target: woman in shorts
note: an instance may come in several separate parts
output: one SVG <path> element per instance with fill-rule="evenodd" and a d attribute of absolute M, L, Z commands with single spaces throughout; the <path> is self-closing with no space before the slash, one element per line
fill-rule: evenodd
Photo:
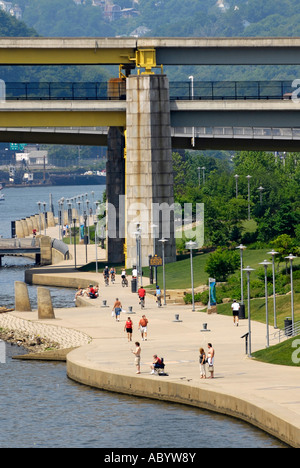
<path fill-rule="evenodd" d="M 123 330 L 127 332 L 128 342 L 131 341 L 132 341 L 132 337 L 133 325 L 132 321 L 130 317 L 129 316 L 126 322 Z"/>

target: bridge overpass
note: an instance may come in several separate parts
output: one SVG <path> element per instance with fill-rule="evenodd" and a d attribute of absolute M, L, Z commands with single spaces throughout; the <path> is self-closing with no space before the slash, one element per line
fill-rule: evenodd
<path fill-rule="evenodd" d="M 172 148 L 191 147 L 190 131 L 195 137 L 195 148 L 243 148 L 296 149 L 298 145 L 298 130 L 300 126 L 298 105 L 280 95 L 280 99 L 235 99 L 231 96 L 225 99 L 215 99 L 215 95 L 201 99 L 170 99 L 170 86 L 166 75 L 162 74 L 163 66 L 182 65 L 291 65 L 300 64 L 300 38 L 145 38 L 141 39 L 65 38 L 0 38 L 0 65 L 92 65 L 107 64 L 119 66 L 119 85 L 125 89 L 126 98 L 103 100 L 98 99 L 32 100 L 9 101 L 0 104 L 0 126 L 3 130 L 1 138 L 11 136 L 10 141 L 28 141 L 34 137 L 42 141 L 79 144 L 84 141 L 94 144 L 105 141 L 108 146 L 107 181 L 107 196 L 109 204 L 107 238 L 109 262 L 120 262 L 124 257 L 128 268 L 137 262 L 137 224 L 141 229 L 138 235 L 142 253 L 142 263 L 147 264 L 149 255 L 159 251 L 158 239 L 167 235 L 168 239 L 165 252 L 167 261 L 174 261 L 176 252 L 173 213 L 167 222 L 154 209 L 154 204 L 172 206 L 174 200 L 173 189 Z M 108 132 L 95 134 L 86 128 L 108 127 Z M 152 224 L 159 225 L 154 240 Z M 120 195 L 125 195 L 125 206 L 121 206 Z M 292 139 L 286 137 L 288 131 Z"/>
<path fill-rule="evenodd" d="M 14 238 L 16 239 L 0 239 L 0 268 L 2 265 L 2 257 L 9 255 L 35 255 L 36 257 L 37 263 L 39 263 L 40 256 L 41 252 L 41 248 L 39 239 L 35 238 L 36 239 L 20 239 Z"/>

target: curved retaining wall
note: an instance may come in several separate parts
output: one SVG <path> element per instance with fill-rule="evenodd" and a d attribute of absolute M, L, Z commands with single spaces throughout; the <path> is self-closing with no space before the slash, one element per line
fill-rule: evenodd
<path fill-rule="evenodd" d="M 170 382 L 167 377 L 147 378 L 118 374 L 111 371 L 99 369 L 90 362 L 85 362 L 81 353 L 82 349 L 73 351 L 67 356 L 67 374 L 69 378 L 79 383 L 103 390 L 124 394 L 178 403 L 208 410 L 243 420 L 259 428 L 295 448 L 300 448 L 300 432 L 299 428 L 288 422 L 284 414 L 275 414 L 266 408 L 262 408 L 255 402 L 246 401 L 233 395 L 224 394 L 214 391 L 205 389 L 184 383 Z"/>

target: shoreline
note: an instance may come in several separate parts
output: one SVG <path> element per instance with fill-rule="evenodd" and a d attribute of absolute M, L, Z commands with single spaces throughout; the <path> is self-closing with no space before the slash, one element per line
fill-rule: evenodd
<path fill-rule="evenodd" d="M 298 368 L 276 367 L 276 373 L 273 365 L 258 362 L 245 356 L 244 342 L 241 338 L 247 330 L 247 321 L 241 321 L 240 327 L 233 327 L 231 317 L 192 311 L 190 305 L 169 305 L 164 308 L 157 308 L 154 297 L 147 296 L 146 307 L 142 312 L 139 308 L 136 296 L 122 287 L 118 276 L 115 284 L 105 288 L 99 276 L 76 271 L 63 272 L 65 263 L 60 264 L 57 271 L 50 273 L 46 266 L 33 279 L 33 283 L 50 280 L 65 287 L 66 280 L 80 283 L 88 278 L 92 282 L 100 282 L 100 299 L 86 307 L 55 309 L 55 320 L 37 321 L 37 311 L 23 313 L 13 312 L 0 315 L 0 328 L 5 317 L 11 318 L 12 327 L 19 320 L 40 331 L 36 334 L 50 339 L 48 331 L 52 330 L 51 337 L 61 335 L 60 343 L 66 350 L 66 374 L 71 380 L 88 386 L 112 392 L 178 403 L 205 409 L 245 421 L 282 441 L 291 447 L 300 448 L 300 404 L 299 399 L 300 377 Z M 143 312 L 149 317 L 150 325 L 148 340 L 142 344 L 142 375 L 136 375 L 129 343 L 123 329 L 128 313 L 122 314 L 120 324 L 111 318 L 111 308 L 119 294 L 125 311 L 133 306 L 134 335 L 132 340 L 140 339 L 137 323 Z M 212 342 L 217 351 L 216 378 L 212 380 L 199 380 L 198 350 L 200 345 L 206 346 L 206 342 Z M 165 358 L 167 377 L 149 376 L 149 369 L 154 352 Z M 265 342 L 265 325 L 254 321 L 252 327 L 253 340 L 252 345 L 253 351 L 264 348 Z M 208 333 L 202 333 L 203 322 L 208 322 Z M 174 321 L 174 314 L 180 314 L 180 321 Z M 107 307 L 101 306 L 103 299 L 107 300 Z M 67 335 L 77 335 L 70 340 Z"/>

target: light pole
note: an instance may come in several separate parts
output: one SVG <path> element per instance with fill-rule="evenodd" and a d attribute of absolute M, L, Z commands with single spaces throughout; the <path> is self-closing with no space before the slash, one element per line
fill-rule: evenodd
<path fill-rule="evenodd" d="M 275 255 L 279 253 L 273 250 L 267 253 L 271 255 L 272 255 L 272 267 L 273 285 L 273 301 L 274 319 L 274 328 L 277 329 L 277 322 L 276 303 L 276 289 L 275 270 Z"/>
<path fill-rule="evenodd" d="M 290 263 L 290 274 L 291 292 L 291 303 L 292 321 L 292 335 L 294 335 L 294 297 L 293 278 L 293 260 L 298 257 L 291 254 L 288 254 L 290 255 L 284 258 L 287 259 L 288 259 Z"/>
<path fill-rule="evenodd" d="M 74 263 L 75 269 L 77 268 L 76 253 L 76 217 L 73 218 L 74 232 Z"/>
<path fill-rule="evenodd" d="M 265 260 L 259 264 L 264 266 L 265 284 L 265 300 L 266 320 L 266 328 L 267 334 L 266 333 L 267 346 L 266 346 L 268 349 L 269 345 L 269 321 L 268 302 L 268 288 L 267 273 L 267 269 L 270 264 L 271 266 L 271 262 L 269 262 L 266 260 Z"/>
<path fill-rule="evenodd" d="M 247 285 L 248 305 L 248 350 L 248 357 L 251 358 L 251 319 L 250 300 L 250 277 L 251 271 L 254 271 L 254 269 L 248 266 L 243 270 L 246 272 L 247 276 Z"/>
<path fill-rule="evenodd" d="M 198 182 L 200 188 L 201 185 L 201 167 L 198 167 Z"/>
<path fill-rule="evenodd" d="M 85 246 L 86 260 L 86 265 L 88 262 L 88 255 L 87 246 L 88 242 L 87 237 L 87 215 L 85 210 L 83 215 L 84 223 L 84 242 Z"/>
<path fill-rule="evenodd" d="M 162 251 L 163 269 L 163 280 L 164 298 L 164 304 L 166 307 L 166 287 L 165 270 L 165 244 L 167 241 L 167 239 L 163 238 L 158 241 L 162 243 Z"/>
<path fill-rule="evenodd" d="M 43 210 L 44 218 L 44 234 L 46 237 L 46 229 L 47 225 L 46 227 L 47 222 L 46 217 L 46 202 L 43 202 L 44 212 Z"/>
<path fill-rule="evenodd" d="M 87 218 L 88 234 L 88 244 L 90 244 L 90 218 L 89 207 L 90 201 L 88 200 L 86 200 L 87 212 Z"/>
<path fill-rule="evenodd" d="M 191 272 L 191 278 L 192 296 L 192 311 L 195 311 L 194 289 L 194 282 L 193 263 L 193 249 L 197 248 L 197 243 L 192 241 L 190 241 L 186 243 L 186 248 L 190 250 L 190 254 Z"/>
<path fill-rule="evenodd" d="M 243 278 L 243 252 L 246 248 L 247 247 L 242 244 L 241 244 L 237 247 L 236 248 L 240 250 L 240 261 L 241 279 L 241 299 L 240 314 L 240 318 L 245 318 L 244 316 L 245 306 L 244 308 L 244 303 Z"/>
<path fill-rule="evenodd" d="M 194 99 L 194 76 L 189 76 L 190 84 L 190 97 L 193 101 Z M 192 136 L 192 140 L 191 142 L 193 147 L 195 147 L 195 128 L 193 125 Z"/>
<path fill-rule="evenodd" d="M 155 256 L 156 252 L 156 239 L 157 229 L 159 226 L 155 224 L 152 224 L 151 227 L 152 227 L 153 245 L 153 256 Z M 151 267 L 155 269 L 155 283 L 157 287 L 157 266 L 153 267 Z"/>
<path fill-rule="evenodd" d="M 236 198 L 238 198 L 238 181 L 239 175 L 236 174 L 234 177 L 235 177 L 236 183 Z"/>
<path fill-rule="evenodd" d="M 42 204 L 40 201 L 38 202 L 37 203 L 39 210 L 39 232 L 41 236 L 41 204 Z"/>
<path fill-rule="evenodd" d="M 139 222 L 137 225 L 137 231 L 135 232 L 136 240 L 136 258 L 137 274 L 138 286 L 142 287 L 142 275 L 141 256 L 141 230 Z M 139 282 L 139 278 L 140 276 L 140 280 Z"/>
<path fill-rule="evenodd" d="M 258 190 L 260 193 L 260 204 L 262 207 L 262 193 L 264 189 L 261 185 L 258 189 Z"/>
<path fill-rule="evenodd" d="M 246 176 L 246 177 L 248 181 L 248 220 L 252 219 L 251 218 L 250 207 L 250 179 L 253 177 L 249 175 Z"/>
<path fill-rule="evenodd" d="M 94 221 L 95 231 L 95 246 L 96 262 L 96 273 L 98 273 L 98 248 L 97 231 L 97 223 L 98 225 L 97 221 Z"/>

